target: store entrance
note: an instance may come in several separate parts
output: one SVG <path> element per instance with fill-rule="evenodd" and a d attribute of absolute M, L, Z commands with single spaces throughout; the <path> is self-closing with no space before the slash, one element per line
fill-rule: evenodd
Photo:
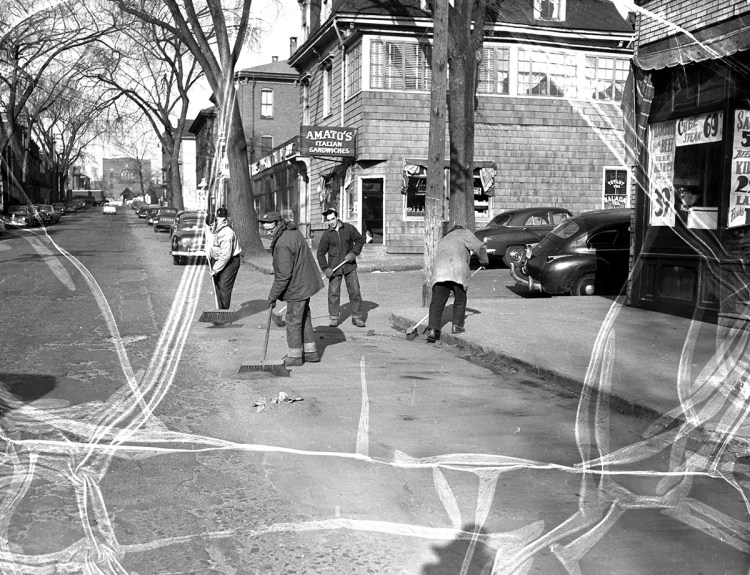
<path fill-rule="evenodd" d="M 384 244 L 383 197 L 383 180 L 379 178 L 377 179 L 364 179 L 361 181 L 362 189 L 362 204 L 363 208 L 362 215 L 362 231 L 369 243 L 376 244 Z"/>

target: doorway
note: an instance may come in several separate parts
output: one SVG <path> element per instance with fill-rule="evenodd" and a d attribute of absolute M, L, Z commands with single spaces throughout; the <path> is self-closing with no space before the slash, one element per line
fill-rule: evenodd
<path fill-rule="evenodd" d="M 371 244 L 384 244 L 383 196 L 383 181 L 381 177 L 376 179 L 361 179 L 362 197 L 362 220 L 363 234 L 367 239 L 372 238 Z"/>

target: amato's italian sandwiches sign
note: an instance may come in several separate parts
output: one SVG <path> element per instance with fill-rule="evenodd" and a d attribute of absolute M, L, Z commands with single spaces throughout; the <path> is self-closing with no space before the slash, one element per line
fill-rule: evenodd
<path fill-rule="evenodd" d="M 355 157 L 355 128 L 323 126 L 306 126 L 302 125 L 300 135 L 300 154 L 311 156 L 348 157 Z"/>

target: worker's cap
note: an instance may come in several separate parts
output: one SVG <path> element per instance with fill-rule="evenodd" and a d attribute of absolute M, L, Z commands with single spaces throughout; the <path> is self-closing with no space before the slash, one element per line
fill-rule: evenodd
<path fill-rule="evenodd" d="M 269 223 L 274 222 L 281 221 L 282 218 L 279 212 L 275 211 L 271 211 L 263 214 L 258 217 L 258 221 L 264 223 Z"/>
<path fill-rule="evenodd" d="M 228 213 L 227 209 L 222 207 L 217 209 L 216 214 L 217 217 L 226 218 L 228 217 Z"/>

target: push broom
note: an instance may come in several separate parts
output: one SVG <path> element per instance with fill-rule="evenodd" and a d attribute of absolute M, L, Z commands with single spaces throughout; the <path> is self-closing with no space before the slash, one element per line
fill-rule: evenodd
<path fill-rule="evenodd" d="M 283 361 L 273 361 L 275 362 L 266 361 L 266 357 L 269 339 L 270 329 L 273 313 L 273 308 L 269 306 L 268 313 L 262 359 L 259 363 L 240 366 L 238 374 L 242 374 L 250 372 L 266 372 L 276 376 L 289 377 L 289 371 Z"/>
<path fill-rule="evenodd" d="M 212 323 L 215 325 L 223 325 L 231 323 L 235 320 L 235 312 L 227 309 L 220 309 L 218 299 L 218 286 L 215 280 L 211 276 L 211 281 L 213 285 L 216 310 L 208 311 L 203 311 L 198 321 L 204 323 Z M 207 257 L 207 261 L 210 269 L 210 263 Z"/>

